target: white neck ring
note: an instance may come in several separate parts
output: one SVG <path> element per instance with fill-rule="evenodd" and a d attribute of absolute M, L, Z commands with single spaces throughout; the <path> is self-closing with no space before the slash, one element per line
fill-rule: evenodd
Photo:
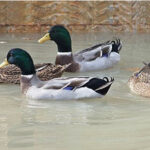
<path fill-rule="evenodd" d="M 57 52 L 57 55 L 67 55 L 69 56 L 73 53 L 71 52 Z"/>

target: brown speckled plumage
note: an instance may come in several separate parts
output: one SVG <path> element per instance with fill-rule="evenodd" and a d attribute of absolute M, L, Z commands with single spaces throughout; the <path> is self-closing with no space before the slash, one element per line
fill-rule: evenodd
<path fill-rule="evenodd" d="M 65 70 L 66 69 L 67 69 L 69 65 L 62 66 L 60 65 L 54 65 L 50 63 L 45 63 L 43 64 L 36 64 L 35 67 L 37 71 L 37 75 L 40 79 L 41 80 L 43 81 L 50 80 L 50 79 L 60 77 Z M 0 83 L 10 83 L 19 84 L 20 82 L 20 78 L 21 72 L 19 68 L 14 65 L 9 65 L 3 68 L 0 68 Z M 40 68 L 42 69 L 39 69 Z"/>
<path fill-rule="evenodd" d="M 132 92 L 137 93 L 135 94 L 143 96 L 147 97 L 150 97 L 150 64 L 145 64 L 145 65 L 140 71 L 136 72 L 130 77 L 128 82 L 129 88 L 130 88 Z"/>

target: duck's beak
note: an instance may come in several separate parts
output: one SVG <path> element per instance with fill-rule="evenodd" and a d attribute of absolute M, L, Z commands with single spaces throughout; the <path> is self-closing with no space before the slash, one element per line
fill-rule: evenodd
<path fill-rule="evenodd" d="M 10 64 L 9 63 L 6 58 L 0 65 L 0 69 L 1 68 Z"/>
<path fill-rule="evenodd" d="M 51 39 L 49 33 L 45 34 L 42 38 L 38 40 L 39 43 L 43 43 Z"/>

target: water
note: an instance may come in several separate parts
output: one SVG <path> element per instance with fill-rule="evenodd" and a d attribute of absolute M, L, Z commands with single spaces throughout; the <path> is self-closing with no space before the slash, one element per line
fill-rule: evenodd
<path fill-rule="evenodd" d="M 132 74 L 132 70 L 137 67 L 142 67 L 142 61 L 148 62 L 150 61 L 149 54 L 149 44 L 150 35 L 146 34 L 122 34 L 118 36 L 123 40 L 123 47 L 121 53 L 121 62 L 113 68 L 104 71 L 70 74 L 72 73 L 66 73 L 62 76 L 81 76 L 85 75 L 102 77 L 106 75 L 115 77 L 115 81 L 107 95 L 101 99 L 88 99 L 67 101 L 43 100 L 30 100 L 21 95 L 19 85 L 0 84 L 0 150 L 6 150 L 15 149 L 22 150 L 22 149 L 33 150 L 94 150 L 149 150 L 150 146 L 150 103 L 149 98 L 140 97 L 131 93 L 127 85 L 128 78 Z M 48 42 L 42 45 L 37 43 L 37 41 L 42 35 L 0 35 L 0 62 L 4 59 L 8 50 L 17 47 L 27 50 L 32 56 L 35 63 L 50 62 L 54 62 L 56 54 L 56 45 L 52 42 Z M 72 37 L 74 51 L 83 49 L 98 43 L 101 41 L 105 41 L 112 38 L 116 34 L 98 33 L 93 34 L 73 34 Z"/>

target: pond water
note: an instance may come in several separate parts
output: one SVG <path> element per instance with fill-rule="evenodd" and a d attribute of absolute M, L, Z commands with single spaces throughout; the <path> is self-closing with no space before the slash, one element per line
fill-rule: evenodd
<path fill-rule="evenodd" d="M 0 84 L 0 150 L 10 149 L 45 150 L 142 150 L 148 150 L 150 146 L 150 99 L 138 96 L 131 93 L 127 85 L 128 78 L 133 72 L 134 68 L 143 66 L 142 61 L 149 62 L 150 60 L 150 52 L 149 48 L 150 44 L 150 35 L 146 34 L 114 34 L 102 33 L 78 34 L 72 34 L 73 51 L 81 50 L 103 41 L 111 39 L 115 36 L 120 37 L 123 42 L 123 47 L 121 53 L 121 61 L 115 66 L 113 68 L 102 71 L 83 73 L 77 73 L 73 74 L 69 73 L 64 73 L 63 76 L 97 76 L 101 77 L 106 76 L 112 76 L 116 79 L 105 98 L 98 99 L 68 100 L 48 100 L 30 100 L 21 95 L 19 85 Z M 50 62 L 54 62 L 56 54 L 56 46 L 54 42 L 49 42 L 42 44 L 38 44 L 37 41 L 42 35 L 7 35 L 0 35 L 0 61 L 2 62 L 5 57 L 8 50 L 16 47 L 26 49 L 32 56 L 35 63 Z"/>

